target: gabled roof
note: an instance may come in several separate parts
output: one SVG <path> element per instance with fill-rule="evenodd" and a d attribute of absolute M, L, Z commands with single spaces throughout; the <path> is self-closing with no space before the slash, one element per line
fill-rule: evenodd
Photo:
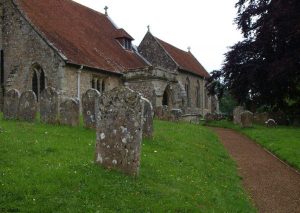
<path fill-rule="evenodd" d="M 200 63 L 194 56 L 191 52 L 187 52 L 180 49 L 156 37 L 155 38 L 160 44 L 164 49 L 172 58 L 178 65 L 180 70 L 188 72 L 205 77 L 209 77 L 210 75 Z"/>
<path fill-rule="evenodd" d="M 133 51 L 125 50 L 116 39 L 119 35 L 132 39 L 132 38 L 124 29 L 117 29 L 115 25 L 110 21 L 109 17 L 70 0 L 14 0 L 17 6 L 21 12 L 26 18 L 45 39 L 67 58 L 67 63 L 82 65 L 107 71 L 114 72 L 121 72 L 131 69 L 135 69 L 147 66 L 146 62 Z"/>

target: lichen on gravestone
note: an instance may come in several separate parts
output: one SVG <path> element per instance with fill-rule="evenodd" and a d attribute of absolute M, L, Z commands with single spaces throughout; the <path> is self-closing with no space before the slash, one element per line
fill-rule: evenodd
<path fill-rule="evenodd" d="M 140 94 L 126 87 L 118 87 L 110 91 L 103 93 L 96 102 L 96 110 L 97 120 L 96 134 L 97 138 L 96 143 L 95 159 L 96 163 L 101 165 L 105 168 L 119 170 L 129 175 L 136 176 L 139 174 L 142 135 L 144 108 L 144 101 Z"/>
<path fill-rule="evenodd" d="M 59 107 L 58 94 L 54 88 L 50 87 L 44 89 L 41 94 L 40 105 L 40 117 L 42 122 L 50 124 L 56 124 L 58 121 L 58 113 Z"/>
<path fill-rule="evenodd" d="M 68 98 L 60 104 L 60 123 L 64 125 L 73 126 L 78 126 L 79 124 L 79 103 L 77 100 L 70 98 Z"/>
<path fill-rule="evenodd" d="M 82 99 L 82 112 L 84 125 L 86 128 L 90 128 L 95 129 L 96 127 L 96 121 L 95 106 L 96 100 L 100 97 L 100 93 L 97 90 L 93 89 L 89 89 L 83 94 Z"/>
<path fill-rule="evenodd" d="M 37 111 L 37 99 L 35 94 L 33 91 L 29 90 L 22 93 L 20 97 L 18 109 L 18 119 L 23 121 L 32 122 L 35 120 Z"/>
<path fill-rule="evenodd" d="M 15 89 L 11 89 L 5 93 L 3 109 L 3 118 L 9 120 L 13 119 L 17 119 L 18 113 L 18 109 L 20 96 L 20 92 L 19 91 Z"/>

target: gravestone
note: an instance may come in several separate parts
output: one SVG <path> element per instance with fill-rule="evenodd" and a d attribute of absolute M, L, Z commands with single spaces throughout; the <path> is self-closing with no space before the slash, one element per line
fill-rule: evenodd
<path fill-rule="evenodd" d="M 58 120 L 58 111 L 59 107 L 58 94 L 53 87 L 49 87 L 45 89 L 44 89 L 41 94 L 40 105 L 40 117 L 42 122 L 50 124 L 56 124 Z"/>
<path fill-rule="evenodd" d="M 100 97 L 100 94 L 97 90 L 93 89 L 89 89 L 83 94 L 82 99 L 82 110 L 84 125 L 87 128 L 91 128 L 95 129 L 96 127 L 96 121 L 95 108 L 95 104 L 96 100 Z"/>
<path fill-rule="evenodd" d="M 264 113 L 255 113 L 254 116 L 254 123 L 264 125 L 267 120 L 268 120 L 269 116 L 267 112 L 262 112 Z"/>
<path fill-rule="evenodd" d="M 7 92 L 6 92 L 4 100 L 3 111 L 3 115 L 4 119 L 17 119 L 18 112 L 18 108 L 20 96 L 20 92 L 19 91 L 15 89 L 12 89 Z"/>
<path fill-rule="evenodd" d="M 241 121 L 240 125 L 242 128 L 246 128 L 254 126 L 253 125 L 253 113 L 249 111 L 245 111 L 241 113 Z"/>
<path fill-rule="evenodd" d="M 144 102 L 144 113 L 143 120 L 144 118 L 143 125 L 143 137 L 146 138 L 151 139 L 153 136 L 153 108 L 151 102 L 147 99 L 143 98 Z"/>
<path fill-rule="evenodd" d="M 69 98 L 60 104 L 60 123 L 64 125 L 72 126 L 76 126 L 79 125 L 79 102 L 74 99 L 70 98 Z"/>
<path fill-rule="evenodd" d="M 240 126 L 241 122 L 241 114 L 244 110 L 245 109 L 241 106 L 238 106 L 234 108 L 233 114 L 233 118 L 234 124 L 239 124 Z"/>
<path fill-rule="evenodd" d="M 118 170 L 133 176 L 137 176 L 139 172 L 142 135 L 144 108 L 144 102 L 140 94 L 126 87 L 118 87 L 110 91 L 104 93 L 96 102 L 96 120 L 97 124 L 96 133 L 97 138 L 95 156 L 95 161 L 106 168 Z"/>
<path fill-rule="evenodd" d="M 33 91 L 29 90 L 22 93 L 19 101 L 18 112 L 18 119 L 21 120 L 29 122 L 33 122 L 35 119 L 37 111 L 37 99 L 35 94 Z"/>
<path fill-rule="evenodd" d="M 155 109 L 155 117 L 158 119 L 162 119 L 163 115 L 163 106 L 157 106 Z"/>
<path fill-rule="evenodd" d="M 268 119 L 265 123 L 267 127 L 273 127 L 277 126 L 277 124 L 275 120 L 273 119 Z"/>
<path fill-rule="evenodd" d="M 177 109 L 173 108 L 170 113 L 172 116 L 172 121 L 179 121 L 183 113 L 181 109 Z"/>

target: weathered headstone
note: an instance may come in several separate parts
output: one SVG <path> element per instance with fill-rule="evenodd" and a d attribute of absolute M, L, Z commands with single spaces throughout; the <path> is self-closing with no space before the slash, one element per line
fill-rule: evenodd
<path fill-rule="evenodd" d="M 153 136 L 153 108 L 151 102 L 147 99 L 143 98 L 144 102 L 144 113 L 143 120 L 144 118 L 143 125 L 143 137 L 146 138 L 150 138 L 150 140 Z"/>
<path fill-rule="evenodd" d="M 170 113 L 171 113 L 172 117 L 172 121 L 179 121 L 183 113 L 181 109 L 175 109 L 173 108 Z"/>
<path fill-rule="evenodd" d="M 163 106 L 157 106 L 155 109 L 155 117 L 159 119 L 162 119 L 163 115 Z"/>
<path fill-rule="evenodd" d="M 101 95 L 96 104 L 97 126 L 96 131 L 97 139 L 95 157 L 96 163 L 100 164 L 105 167 L 119 170 L 130 175 L 137 176 L 139 172 L 141 147 L 144 109 L 144 102 L 140 94 L 125 87 L 118 87 Z"/>
<path fill-rule="evenodd" d="M 240 126 L 244 128 L 252 127 L 253 125 L 253 113 L 249 111 L 245 111 L 241 113 L 241 121 Z"/>
<path fill-rule="evenodd" d="M 245 109 L 241 106 L 238 106 L 234 108 L 233 114 L 233 118 L 234 124 L 239 124 L 240 126 L 241 122 L 241 114 L 244 110 Z"/>
<path fill-rule="evenodd" d="M 37 111 L 37 99 L 35 94 L 33 91 L 29 90 L 22 93 L 19 101 L 18 112 L 18 119 L 21 120 L 31 122 L 33 122 L 35 119 Z"/>
<path fill-rule="evenodd" d="M 269 116 L 267 112 L 262 112 L 264 113 L 255 113 L 254 116 L 254 123 L 259 124 L 263 124 L 261 125 L 266 124 L 264 123 L 268 120 Z"/>
<path fill-rule="evenodd" d="M 214 114 L 210 113 L 206 113 L 204 117 L 206 123 L 208 123 L 215 120 L 215 118 Z"/>
<path fill-rule="evenodd" d="M 18 108 L 20 96 L 20 92 L 19 91 L 15 89 L 12 89 L 7 92 L 6 92 L 4 100 L 3 111 L 3 115 L 4 119 L 17 119 L 18 112 Z"/>
<path fill-rule="evenodd" d="M 273 127 L 277 126 L 277 124 L 275 120 L 273 119 L 268 119 L 265 123 L 267 127 Z"/>
<path fill-rule="evenodd" d="M 84 125 L 87 128 L 91 128 L 95 129 L 96 127 L 96 121 L 95 108 L 95 104 L 96 100 L 100 97 L 100 94 L 97 90 L 93 89 L 89 89 L 83 94 L 82 99 L 82 110 Z"/>
<path fill-rule="evenodd" d="M 67 99 L 63 102 L 60 105 L 60 123 L 64 125 L 75 126 L 79 125 L 79 102 L 74 99 L 69 99 L 71 98 Z"/>
<path fill-rule="evenodd" d="M 40 105 L 40 115 L 41 121 L 45 123 L 54 124 L 58 122 L 58 112 L 59 108 L 58 94 L 53 87 L 49 87 L 45 89 L 44 89 L 41 94 Z"/>

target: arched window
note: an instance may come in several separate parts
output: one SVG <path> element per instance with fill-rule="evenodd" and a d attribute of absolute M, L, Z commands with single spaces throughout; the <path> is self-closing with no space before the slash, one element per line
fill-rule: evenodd
<path fill-rule="evenodd" d="M 106 82 L 103 78 L 102 85 L 102 92 L 105 92 L 106 86 Z"/>
<path fill-rule="evenodd" d="M 38 93 L 39 95 L 38 86 L 38 81 L 37 72 L 35 71 L 33 71 L 32 84 L 32 90 L 36 95 L 37 99 L 39 98 Z"/>
<path fill-rule="evenodd" d="M 43 70 L 41 70 L 40 75 L 40 92 L 42 92 L 45 88 L 45 75 Z"/>
<path fill-rule="evenodd" d="M 209 102 L 207 91 L 204 91 L 205 95 L 205 109 L 208 109 L 208 100 Z"/>
<path fill-rule="evenodd" d="M 168 98 L 169 100 L 168 93 L 165 89 L 163 96 L 162 105 L 164 106 L 168 106 L 169 105 L 169 101 Z"/>
<path fill-rule="evenodd" d="M 37 64 L 34 64 L 32 67 L 32 89 L 35 93 L 37 98 L 37 100 L 39 100 L 40 94 L 45 88 L 46 86 L 46 81 L 45 74 L 41 66 Z"/>
<path fill-rule="evenodd" d="M 168 106 L 169 108 L 170 109 L 171 109 L 173 104 L 172 99 L 172 93 L 170 85 L 168 85 L 165 90 L 163 95 L 162 104 L 164 106 Z"/>
<path fill-rule="evenodd" d="M 200 108 L 201 106 L 201 89 L 199 80 L 197 81 L 196 94 L 196 107 Z"/>
<path fill-rule="evenodd" d="M 190 82 L 189 78 L 186 78 L 185 91 L 186 89 L 187 99 L 187 106 L 190 107 L 191 107 L 191 103 L 190 92 Z"/>
<path fill-rule="evenodd" d="M 101 91 L 101 79 L 98 79 L 97 82 L 97 89 L 100 93 Z"/>

